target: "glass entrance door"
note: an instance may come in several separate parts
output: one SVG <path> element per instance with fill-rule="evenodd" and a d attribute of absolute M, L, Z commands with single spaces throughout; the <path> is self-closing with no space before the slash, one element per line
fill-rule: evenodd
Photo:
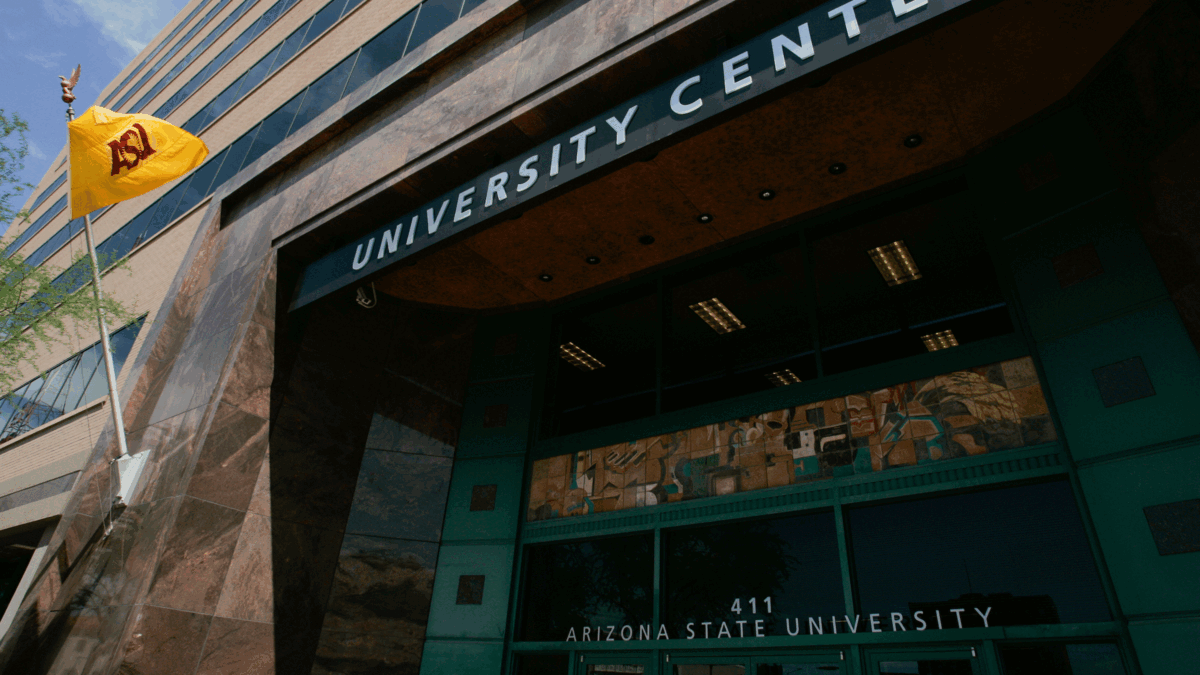
<path fill-rule="evenodd" d="M 976 649 L 971 647 L 955 648 L 869 652 L 867 658 L 867 675 L 982 675 L 983 670 L 979 663 Z"/>
<path fill-rule="evenodd" d="M 751 675 L 847 675 L 851 672 L 846 666 L 843 652 L 822 653 L 818 652 L 807 652 L 799 654 L 794 653 L 766 654 L 757 655 L 753 658 Z"/>
<path fill-rule="evenodd" d="M 651 662 L 648 655 L 636 654 L 631 655 L 621 654 L 585 654 L 580 656 L 574 671 L 577 675 L 645 675 L 651 672 L 649 666 Z"/>
<path fill-rule="evenodd" d="M 750 667 L 750 656 L 701 656 L 669 654 L 665 658 L 664 675 L 747 675 L 751 672 Z"/>

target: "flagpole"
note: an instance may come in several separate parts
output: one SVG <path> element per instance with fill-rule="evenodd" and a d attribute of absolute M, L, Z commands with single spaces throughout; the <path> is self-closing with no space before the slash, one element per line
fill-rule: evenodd
<path fill-rule="evenodd" d="M 123 423 L 123 417 L 116 379 L 116 373 L 109 336 L 109 332 L 102 308 L 103 294 L 97 254 L 95 249 L 93 231 L 89 214 L 84 214 L 85 240 L 90 260 L 97 319 L 110 399 L 110 408 L 117 436 L 119 452 L 118 460 L 129 455 Z M 63 94 L 63 99 L 68 105 L 66 113 L 68 123 L 74 120 L 74 111 L 71 103 L 75 97 L 68 91 Z"/>

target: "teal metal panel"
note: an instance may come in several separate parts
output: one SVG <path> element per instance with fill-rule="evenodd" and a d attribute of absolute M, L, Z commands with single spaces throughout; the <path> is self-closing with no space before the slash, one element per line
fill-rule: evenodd
<path fill-rule="evenodd" d="M 456 458 L 467 458 L 509 455 L 522 455 L 526 452 L 532 406 L 533 378 L 498 381 L 475 385 L 469 388 L 463 414 L 459 445 L 456 451 Z M 503 415 L 503 424 L 499 424 L 494 420 L 489 424 L 488 418 Z"/>
<path fill-rule="evenodd" d="M 1120 314 L 1147 302 L 1166 297 L 1166 290 L 1153 261 L 1134 225 L 1134 216 L 1123 194 L 1110 195 L 1063 215 L 1010 241 L 1014 277 L 1031 332 L 1036 340 L 1046 340 Z M 1104 271 L 1099 275 L 1062 287 L 1055 273 L 1054 262 L 1055 257 L 1091 245 Z"/>
<path fill-rule="evenodd" d="M 429 620 L 426 634 L 431 637 L 503 640 L 505 632 L 515 544 L 511 542 L 469 544 L 444 544 L 440 550 Z M 457 604 L 460 577 L 464 575 L 483 575 L 484 581 L 481 604 Z"/>
<path fill-rule="evenodd" d="M 1199 670 L 1200 652 L 1197 647 L 1200 642 L 1200 620 L 1191 618 L 1168 622 L 1131 623 L 1129 629 L 1138 657 L 1143 675 L 1182 675 L 1186 673 L 1195 673 Z"/>
<path fill-rule="evenodd" d="M 425 642 L 419 675 L 496 675 L 500 673 L 503 655 L 503 643 L 498 641 L 450 641 L 430 638 Z"/>
<path fill-rule="evenodd" d="M 1200 552 L 1160 556 L 1143 512 L 1145 507 L 1200 497 L 1197 479 L 1200 474 L 1200 440 L 1169 450 L 1127 457 L 1117 461 L 1108 461 L 1079 468 L 1079 479 L 1124 612 L 1133 615 L 1167 612 L 1200 612 Z"/>
<path fill-rule="evenodd" d="M 1200 408 L 1200 362 L 1173 305 L 1165 300 L 1145 309 L 1040 346 L 1043 366 L 1048 377 L 1048 384 L 1073 457 L 1080 460 L 1200 434 L 1200 417 L 1195 411 Z M 1155 395 L 1105 408 L 1092 370 L 1133 358 L 1141 357 L 1154 388 Z"/>
<path fill-rule="evenodd" d="M 457 461 L 455 465 L 442 537 L 444 541 L 498 539 L 515 539 L 521 510 L 521 500 L 524 460 L 520 457 L 500 457 Z M 472 490 L 476 485 L 483 486 L 496 485 L 494 509 L 471 511 Z"/>
<path fill-rule="evenodd" d="M 549 356 L 542 352 L 546 344 L 545 337 L 549 329 L 548 314 L 543 311 L 527 311 L 481 318 L 476 331 L 470 377 L 472 382 L 534 376 L 540 361 Z"/>

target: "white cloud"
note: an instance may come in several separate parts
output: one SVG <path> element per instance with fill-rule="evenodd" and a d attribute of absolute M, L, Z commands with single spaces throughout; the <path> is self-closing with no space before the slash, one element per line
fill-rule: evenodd
<path fill-rule="evenodd" d="M 178 0 L 68 0 L 72 6 L 71 11 L 77 14 L 81 12 L 98 25 L 103 35 L 123 47 L 128 53 L 128 58 L 135 56 L 167 24 L 177 11 Z M 48 12 L 52 3 L 63 2 L 63 0 L 45 0 Z"/>
<path fill-rule="evenodd" d="M 34 140 L 28 140 L 28 148 L 30 156 L 40 161 L 44 161 L 48 159 L 47 155 L 40 148 Z"/>
<path fill-rule="evenodd" d="M 42 53 L 33 52 L 25 54 L 25 58 L 46 69 L 55 68 L 59 65 L 58 59 L 66 55 L 64 52 L 58 52 Z M 64 75 L 69 75 L 69 73 L 64 73 Z"/>

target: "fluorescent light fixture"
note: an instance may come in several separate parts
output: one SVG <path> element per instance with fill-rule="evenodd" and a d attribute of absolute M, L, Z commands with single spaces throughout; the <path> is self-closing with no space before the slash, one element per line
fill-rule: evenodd
<path fill-rule="evenodd" d="M 958 341 L 951 330 L 945 330 L 921 336 L 921 339 L 929 352 L 933 352 L 942 349 L 958 346 Z"/>
<path fill-rule="evenodd" d="M 569 342 L 560 346 L 559 354 L 564 360 L 583 371 L 593 371 L 606 366 L 586 351 L 571 342 Z"/>
<path fill-rule="evenodd" d="M 718 334 L 726 334 L 746 327 L 719 299 L 714 298 L 688 306 Z"/>
<path fill-rule="evenodd" d="M 781 387 L 800 383 L 803 381 L 789 369 L 773 372 L 766 375 L 767 379 L 771 381 L 776 387 Z"/>
<path fill-rule="evenodd" d="M 921 274 L 916 265 L 903 240 L 899 240 L 889 244 L 871 249 L 868 253 L 889 286 L 894 286 L 921 278 Z"/>

